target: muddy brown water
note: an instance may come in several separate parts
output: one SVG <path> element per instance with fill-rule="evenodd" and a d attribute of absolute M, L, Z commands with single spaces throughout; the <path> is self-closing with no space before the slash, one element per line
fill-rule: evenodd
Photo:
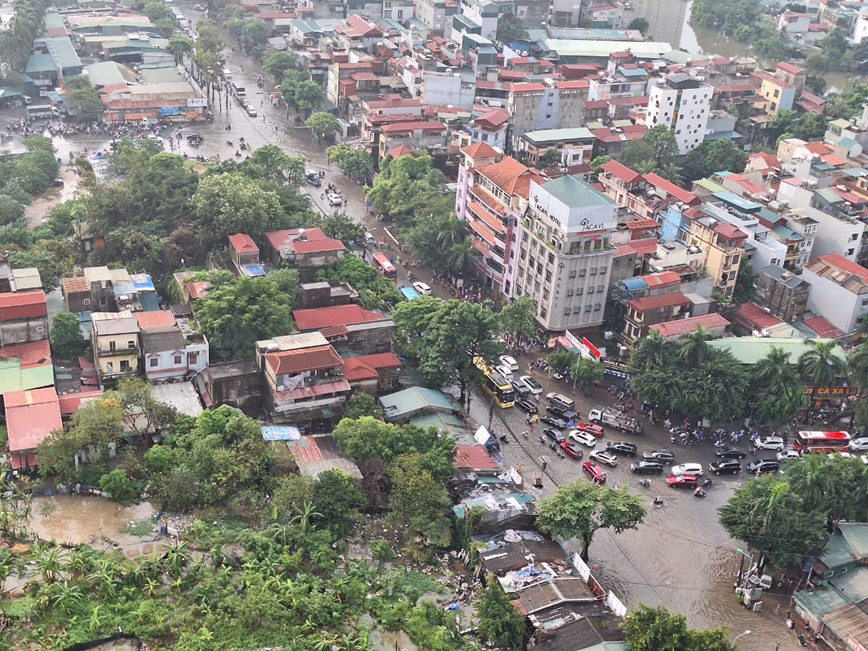
<path fill-rule="evenodd" d="M 38 497 L 33 499 L 30 523 L 31 528 L 40 539 L 54 541 L 60 544 L 92 544 L 96 546 L 105 543 L 104 537 L 117 542 L 121 545 L 133 544 L 154 536 L 133 536 L 122 531 L 131 523 L 154 517 L 155 508 L 148 501 L 131 506 L 121 506 L 101 497 L 86 497 L 74 495 L 59 495 L 50 497 Z"/>

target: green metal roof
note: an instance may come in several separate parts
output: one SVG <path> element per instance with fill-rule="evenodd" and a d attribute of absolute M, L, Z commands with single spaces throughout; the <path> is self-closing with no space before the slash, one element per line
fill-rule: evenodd
<path fill-rule="evenodd" d="M 435 411 L 443 411 L 450 412 L 456 409 L 450 398 L 443 392 L 422 387 L 410 387 L 410 388 L 380 397 L 379 402 L 386 411 L 386 420 L 396 420 L 426 408 L 430 408 Z"/>
<path fill-rule="evenodd" d="M 732 192 L 725 190 L 721 192 L 715 192 L 712 196 L 744 212 L 756 212 L 761 208 L 760 204 L 754 203 Z"/>
<path fill-rule="evenodd" d="M 35 54 L 30 56 L 26 64 L 25 73 L 31 75 L 36 74 L 37 76 L 41 73 L 48 72 L 56 72 L 57 68 L 51 56 L 47 54 Z"/>
<path fill-rule="evenodd" d="M 523 134 L 523 137 L 537 144 L 583 139 L 594 140 L 595 137 L 590 130 L 584 127 L 570 128 L 548 129 L 532 131 Z"/>
<path fill-rule="evenodd" d="M 614 204 L 614 201 L 607 196 L 596 190 L 577 176 L 568 175 L 545 183 L 542 187 L 566 205 L 572 207 L 588 207 Z"/>
<path fill-rule="evenodd" d="M 752 365 L 766 357 L 773 347 L 781 349 L 785 352 L 790 354 L 790 359 L 794 364 L 803 353 L 813 349 L 810 342 L 832 342 L 836 340 L 827 339 L 787 338 L 771 337 L 728 337 L 720 339 L 709 341 L 709 346 L 723 350 L 729 350 L 741 364 Z M 839 346 L 833 349 L 833 354 L 843 362 L 847 359 L 843 349 Z"/>
<path fill-rule="evenodd" d="M 815 193 L 828 203 L 837 203 L 845 201 L 841 196 L 836 193 L 833 189 L 829 188 L 823 188 L 815 191 Z"/>
<path fill-rule="evenodd" d="M 847 128 L 851 126 L 849 121 L 844 119 L 837 119 L 830 122 L 829 125 L 830 127 Z"/>
<path fill-rule="evenodd" d="M 20 357 L 0 359 L 0 394 L 16 391 L 29 390 L 44 387 L 54 386 L 54 374 L 53 365 L 47 364 L 26 369 L 22 369 Z"/>

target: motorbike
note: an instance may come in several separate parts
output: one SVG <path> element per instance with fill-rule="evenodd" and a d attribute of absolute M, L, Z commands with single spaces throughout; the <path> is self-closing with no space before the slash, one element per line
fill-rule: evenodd
<path fill-rule="evenodd" d="M 700 498 L 704 498 L 706 495 L 706 493 L 704 489 L 698 486 L 694 492 L 694 497 Z"/>
<path fill-rule="evenodd" d="M 711 478 L 707 478 L 703 481 L 702 486 L 703 488 L 707 488 L 712 486 L 712 482 L 713 483 Z"/>
<path fill-rule="evenodd" d="M 507 435 L 505 434 L 504 434 L 499 437 L 499 439 L 500 441 L 505 444 L 509 444 L 510 442 Z"/>
<path fill-rule="evenodd" d="M 640 486 L 645 487 L 645 488 L 650 487 L 651 483 L 649 479 L 645 478 L 643 478 L 638 482 Z"/>

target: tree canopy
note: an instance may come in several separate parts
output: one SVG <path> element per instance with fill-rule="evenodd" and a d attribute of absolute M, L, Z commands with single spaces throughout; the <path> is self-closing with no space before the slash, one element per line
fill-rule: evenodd
<path fill-rule="evenodd" d="M 348 253 L 330 268 L 318 270 L 316 275 L 317 281 L 340 282 L 347 282 L 358 292 L 363 306 L 369 309 L 383 308 L 401 302 L 401 296 L 397 289 L 395 283 L 381 275 L 370 265 L 356 255 Z"/>
<path fill-rule="evenodd" d="M 685 616 L 670 612 L 665 606 L 653 607 L 640 605 L 624 618 L 621 627 L 625 635 L 625 640 L 632 651 L 732 651 L 736 648 L 730 643 L 725 627 L 718 627 L 713 629 L 699 630 L 688 628 Z"/>
<path fill-rule="evenodd" d="M 580 479 L 572 484 L 560 486 L 552 497 L 544 499 L 539 505 L 538 510 L 537 525 L 540 530 L 562 539 L 578 538 L 582 546 L 581 555 L 582 559 L 587 561 L 589 557 L 589 548 L 596 532 L 602 529 L 610 529 L 616 533 L 620 533 L 628 529 L 635 529 L 643 521 L 646 511 L 640 498 L 624 489 L 616 489 Z"/>
<path fill-rule="evenodd" d="M 53 318 L 50 336 L 52 352 L 60 359 L 67 360 L 75 360 L 86 352 L 88 344 L 81 331 L 81 323 L 78 315 L 68 312 L 60 312 Z"/>

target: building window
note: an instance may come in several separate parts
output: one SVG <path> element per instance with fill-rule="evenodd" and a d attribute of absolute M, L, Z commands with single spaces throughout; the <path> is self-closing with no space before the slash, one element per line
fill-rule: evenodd
<path fill-rule="evenodd" d="M 595 292 L 595 288 L 594 286 L 590 286 L 589 288 L 588 286 L 588 294 L 594 294 Z"/>
<path fill-rule="evenodd" d="M 597 291 L 598 293 L 602 293 L 603 291 L 603 285 L 598 285 L 597 287 Z"/>
<path fill-rule="evenodd" d="M 852 249 L 848 249 L 846 253 L 847 256 L 851 256 L 854 254 L 855 250 L 854 248 L 850 248 Z"/>
<path fill-rule="evenodd" d="M 602 305 L 601 307 L 601 303 L 595 303 L 594 306 L 593 311 L 596 312 L 601 311 Z"/>
<path fill-rule="evenodd" d="M 114 341 L 110 341 L 109 344 L 109 351 L 116 351 L 116 342 Z"/>
<path fill-rule="evenodd" d="M 127 360 L 121 360 L 120 365 L 120 371 L 122 372 L 126 372 L 130 371 L 130 362 Z"/>
<path fill-rule="evenodd" d="M 83 300 L 83 305 L 88 306 L 91 304 L 91 299 L 87 298 L 86 298 L 84 299 Z"/>
<path fill-rule="evenodd" d="M 136 344 L 134 340 L 128 340 L 128 349 L 134 349 L 136 348 Z"/>
<path fill-rule="evenodd" d="M 159 363 L 157 358 L 152 358 L 150 359 L 149 360 L 149 366 L 150 368 L 154 368 L 158 366 L 158 362 Z"/>
<path fill-rule="evenodd" d="M 571 297 L 574 295 L 574 291 L 571 289 L 567 289 L 566 291 L 566 295 L 567 297 Z"/>
<path fill-rule="evenodd" d="M 181 354 L 175 354 L 173 360 L 174 365 L 178 365 L 182 364 L 182 359 L 183 359 Z"/>
<path fill-rule="evenodd" d="M 581 296 L 584 292 L 583 288 L 577 288 L 575 293 L 576 293 L 577 296 Z"/>
<path fill-rule="evenodd" d="M 571 309 L 570 307 L 566 307 L 564 310 L 564 315 L 567 316 L 571 314 Z"/>
<path fill-rule="evenodd" d="M 605 275 L 607 271 L 607 268 L 604 266 L 599 268 L 599 272 L 601 275 Z"/>
<path fill-rule="evenodd" d="M 589 273 L 592 276 L 597 274 L 597 268 L 595 267 L 591 267 Z"/>
<path fill-rule="evenodd" d="M 569 273 L 569 278 L 575 278 L 577 274 L 576 270 L 571 270 Z"/>
<path fill-rule="evenodd" d="M 188 353 L 188 364 L 192 366 L 197 364 L 198 362 L 199 353 L 195 351 L 193 352 Z"/>
<path fill-rule="evenodd" d="M 586 313 L 590 313 L 592 309 L 592 306 L 589 304 L 585 306 L 584 312 Z"/>
<path fill-rule="evenodd" d="M 579 272 L 578 276 L 581 277 L 585 277 L 587 272 L 585 269 L 580 269 Z"/>

